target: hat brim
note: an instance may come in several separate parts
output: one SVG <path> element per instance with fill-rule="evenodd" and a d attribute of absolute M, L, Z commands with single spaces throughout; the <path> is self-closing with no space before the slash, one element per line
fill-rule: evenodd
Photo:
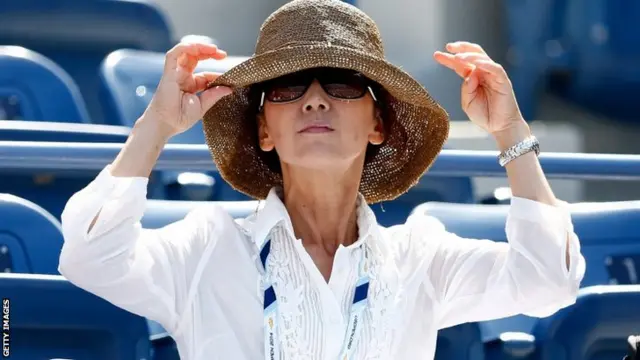
<path fill-rule="evenodd" d="M 449 118 L 447 113 L 430 95 L 425 88 L 406 72 L 385 60 L 353 49 L 327 44 L 311 44 L 286 47 L 257 55 L 237 65 L 220 76 L 211 86 L 228 86 L 234 89 L 233 93 L 221 99 L 204 115 L 203 126 L 208 147 L 222 177 L 237 190 L 257 199 L 265 199 L 271 187 L 281 185 L 281 176 L 270 169 L 264 162 L 257 143 L 257 134 L 248 134 L 249 124 L 257 119 L 246 119 L 248 106 L 254 106 L 248 96 L 247 88 L 251 85 L 295 72 L 318 67 L 331 67 L 349 69 L 359 72 L 381 85 L 389 95 L 385 100 L 390 109 L 391 119 L 387 137 L 374 156 L 365 163 L 360 191 L 369 203 L 395 199 L 412 187 L 429 168 L 444 145 L 449 133 Z"/>

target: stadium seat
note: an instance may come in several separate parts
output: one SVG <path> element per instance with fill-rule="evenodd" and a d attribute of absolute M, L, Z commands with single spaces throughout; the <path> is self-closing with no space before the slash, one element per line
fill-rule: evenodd
<path fill-rule="evenodd" d="M 164 15 L 154 2 L 142 0 L 114 0 L 110 1 L 94 0 L 79 1 L 75 0 L 5 0 L 0 7 L 0 44 L 23 46 L 38 52 L 50 58 L 67 71 L 79 86 L 85 98 L 92 121 L 96 123 L 109 123 L 102 113 L 99 88 L 99 66 L 107 54 L 117 49 L 126 48 L 165 52 L 173 45 L 172 32 Z"/>
<path fill-rule="evenodd" d="M 575 230 L 580 239 L 582 252 L 587 264 L 585 276 L 582 282 L 583 287 L 596 285 L 619 284 L 636 284 L 640 283 L 636 269 L 640 268 L 640 244 L 637 240 L 637 235 L 640 231 L 640 201 L 625 201 L 621 202 L 586 203 L 570 204 L 570 209 Z M 448 231 L 463 237 L 506 241 L 505 224 L 509 205 L 490 205 L 426 203 L 417 207 L 414 211 L 434 216 L 444 223 Z M 498 341 L 503 333 L 513 333 L 508 338 L 513 339 L 515 349 L 523 349 L 523 336 L 530 333 L 538 319 L 522 316 L 516 316 L 510 318 L 480 323 L 484 340 L 490 342 Z"/>
<path fill-rule="evenodd" d="M 19 120 L 68 122 L 85 123 L 89 122 L 89 116 L 85 107 L 84 100 L 72 78 L 65 71 L 52 61 L 38 53 L 22 47 L 14 46 L 0 46 L 0 101 L 0 120 Z M 0 19 L 0 29 L 3 25 Z M 0 30 L 0 39 L 2 36 L 2 30 Z"/>
<path fill-rule="evenodd" d="M 390 226 L 404 223 L 414 208 L 427 201 L 470 204 L 475 202 L 472 180 L 468 177 L 450 177 L 430 176 L 428 173 L 420 179 L 419 182 L 406 193 L 391 201 L 382 202 L 378 204 L 372 204 L 371 207 L 380 225 L 385 226 Z"/>
<path fill-rule="evenodd" d="M 440 330 L 437 338 L 435 360 L 484 360 L 485 358 L 480 328 L 477 323 L 467 323 Z"/>
<path fill-rule="evenodd" d="M 29 201 L 10 194 L 0 194 L 0 272 L 10 273 L 59 274 L 57 270 L 59 255 L 63 244 L 63 240 L 60 223 L 50 214 L 41 207 Z"/>
<path fill-rule="evenodd" d="M 640 313 L 637 308 L 640 303 L 640 285 L 607 285 L 583 288 L 580 292 L 576 304 L 570 307 L 563 309 L 549 318 L 541 319 L 533 330 L 536 340 L 535 360 L 622 360 L 627 353 L 627 338 L 631 335 L 637 334 L 640 329 Z"/>
<path fill-rule="evenodd" d="M 8 305 L 10 353 L 10 359 L 74 359 L 135 360 L 150 359 L 150 349 L 149 334 L 146 321 L 140 317 L 120 309 L 106 301 L 78 288 L 61 276 L 24 274 L 0 274 L 0 295 L 10 301 Z"/>

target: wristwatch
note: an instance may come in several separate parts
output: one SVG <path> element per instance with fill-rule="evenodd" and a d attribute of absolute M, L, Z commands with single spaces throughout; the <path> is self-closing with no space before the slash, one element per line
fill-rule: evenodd
<path fill-rule="evenodd" d="M 499 164 L 503 167 L 510 162 L 515 159 L 523 155 L 532 151 L 538 156 L 540 152 L 540 146 L 538 141 L 535 136 L 530 136 L 524 140 L 514 145 L 508 149 L 504 151 L 498 156 L 498 160 Z"/>

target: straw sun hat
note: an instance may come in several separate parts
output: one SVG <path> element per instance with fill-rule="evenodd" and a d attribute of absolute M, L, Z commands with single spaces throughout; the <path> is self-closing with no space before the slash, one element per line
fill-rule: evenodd
<path fill-rule="evenodd" d="M 233 93 L 221 99 L 204 115 L 203 124 L 207 144 L 221 176 L 237 190 L 257 199 L 264 199 L 272 187 L 283 185 L 279 161 L 274 151 L 264 153 L 258 146 L 257 115 L 260 98 L 253 85 L 291 73 L 312 68 L 327 67 L 350 69 L 361 73 L 378 84 L 376 97 L 383 105 L 382 118 L 385 129 L 385 141 L 379 146 L 369 145 L 360 186 L 360 191 L 369 203 L 391 200 L 404 193 L 417 182 L 433 162 L 448 136 L 449 125 L 447 112 L 437 104 L 423 87 L 407 73 L 385 60 L 383 45 L 379 31 L 372 19 L 355 7 L 338 0 L 295 0 L 286 4 L 269 16 L 262 25 L 254 55 L 225 73 L 209 86 L 225 85 L 233 88 Z"/>

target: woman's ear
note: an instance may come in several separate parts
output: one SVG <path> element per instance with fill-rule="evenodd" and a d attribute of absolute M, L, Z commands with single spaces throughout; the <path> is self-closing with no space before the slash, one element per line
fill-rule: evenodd
<path fill-rule="evenodd" d="M 258 123 L 258 135 L 259 145 L 261 149 L 266 152 L 272 151 L 275 146 L 271 138 L 270 137 L 268 132 L 266 120 L 264 115 L 264 111 L 262 111 L 257 114 L 256 119 Z"/>
<path fill-rule="evenodd" d="M 382 113 L 378 107 L 376 107 L 374 117 L 375 122 L 375 126 L 373 132 L 369 136 L 369 142 L 374 145 L 379 145 L 383 143 L 385 134 L 384 133 L 384 126 L 382 117 Z"/>

